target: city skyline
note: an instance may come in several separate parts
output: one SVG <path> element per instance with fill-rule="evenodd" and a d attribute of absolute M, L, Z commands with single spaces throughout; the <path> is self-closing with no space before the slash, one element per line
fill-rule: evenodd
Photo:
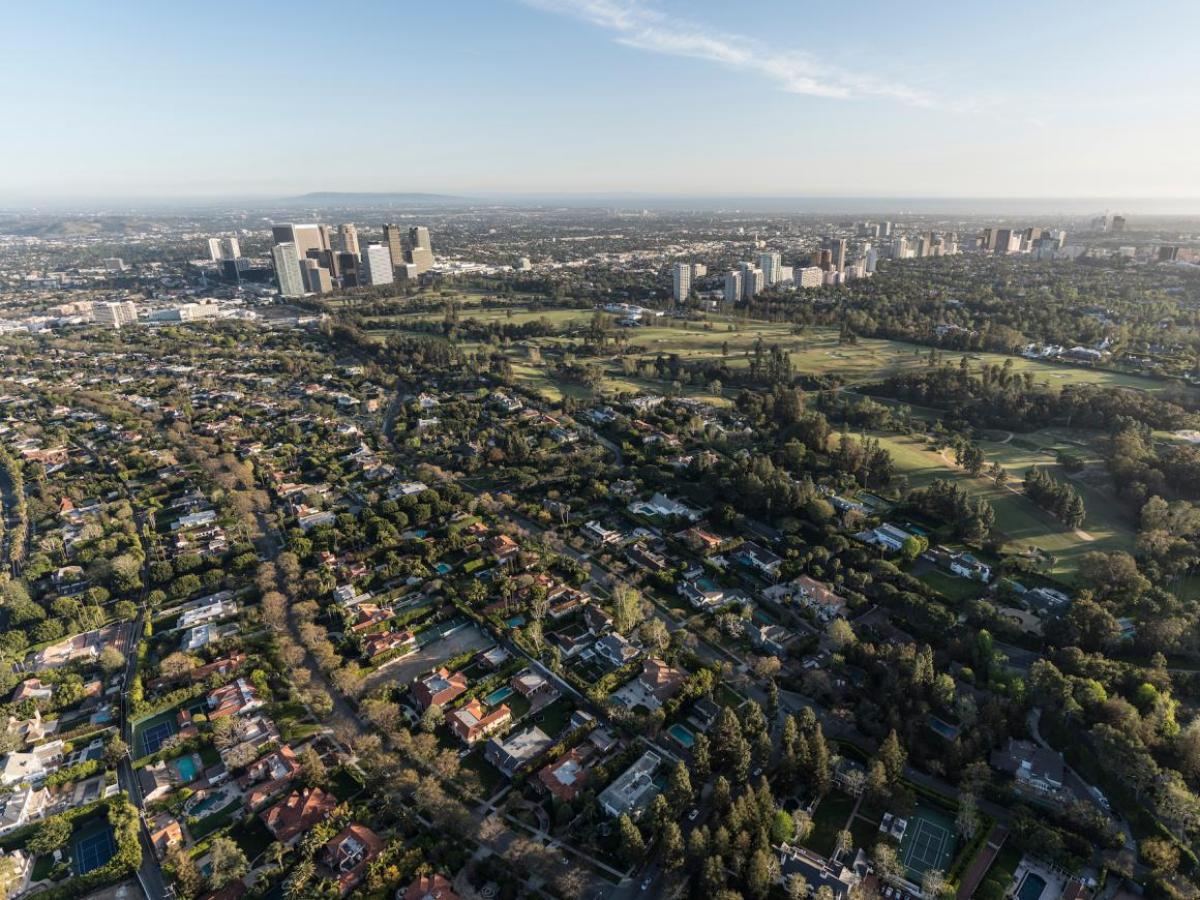
<path fill-rule="evenodd" d="M 28 206 L 77 198 L 186 199 L 289 197 L 313 191 L 389 191 L 443 193 L 475 198 L 534 196 L 1090 199 L 1108 197 L 1171 201 L 1200 196 L 1200 175 L 1187 163 L 1200 132 L 1192 86 L 1200 75 L 1200 62 L 1186 45 L 1200 12 L 1185 3 L 1154 3 L 1155 14 L 1132 19 L 1116 8 L 1088 8 L 1085 16 L 1019 2 L 1002 10 L 964 9 L 937 19 L 878 2 L 857 5 L 853 14 L 766 0 L 751 7 L 669 0 L 507 0 L 410 9 L 367 3 L 355 26 L 322 33 L 318 52 L 310 49 L 313 3 L 243 8 L 216 2 L 203 17 L 136 1 L 110 11 L 68 2 L 47 49 L 45 15 L 30 6 L 15 10 L 0 44 L 0 70 L 14 86 L 11 137 L 0 146 L 0 206 Z M 411 92 L 383 104 L 389 115 L 360 120 L 339 70 L 366 87 L 397 67 L 412 73 Z M 289 99 L 268 90 L 283 66 L 293 69 Z M 319 138 L 311 130 L 314 109 L 334 110 Z M 353 157 L 330 152 L 342 140 L 354 141 Z"/>

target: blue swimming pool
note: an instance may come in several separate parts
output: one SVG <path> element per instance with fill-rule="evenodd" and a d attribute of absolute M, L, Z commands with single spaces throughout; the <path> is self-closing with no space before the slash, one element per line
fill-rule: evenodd
<path fill-rule="evenodd" d="M 668 734 L 682 746 L 686 749 L 692 748 L 695 742 L 695 738 L 692 732 L 683 725 L 677 723 L 670 726 L 667 730 Z"/>
<path fill-rule="evenodd" d="M 493 706 L 508 698 L 514 692 L 511 686 L 505 685 L 494 690 L 484 698 L 484 702 L 488 707 Z"/>
<path fill-rule="evenodd" d="M 445 563 L 440 562 L 435 565 L 435 571 L 439 574 L 443 575 L 447 574 L 453 570 L 453 567 Z"/>
<path fill-rule="evenodd" d="M 510 627 L 515 628 L 523 626 L 525 622 L 524 616 L 515 616 L 507 620 L 506 624 Z"/>
<path fill-rule="evenodd" d="M 175 765 L 177 770 L 183 783 L 186 784 L 194 780 L 196 776 L 196 766 L 195 762 L 191 756 L 186 756 L 176 760 Z"/>
<path fill-rule="evenodd" d="M 1047 885 L 1046 879 L 1036 873 L 1031 872 L 1026 875 L 1017 894 L 1018 900 L 1038 900 Z"/>

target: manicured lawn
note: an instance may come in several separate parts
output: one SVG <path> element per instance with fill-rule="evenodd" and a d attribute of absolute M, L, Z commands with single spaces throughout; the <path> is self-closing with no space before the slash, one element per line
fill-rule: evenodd
<path fill-rule="evenodd" d="M 805 845 L 814 851 L 824 856 L 828 856 L 832 853 L 836 843 L 837 834 L 846 827 L 850 814 L 854 807 L 855 799 L 839 792 L 832 792 L 820 800 L 813 818 L 813 831 Z"/>
<path fill-rule="evenodd" d="M 544 732 L 551 737 L 556 738 L 561 734 L 574 710 L 574 706 L 563 697 L 534 714 L 533 719 Z"/>
<path fill-rule="evenodd" d="M 273 842 L 273 837 L 259 818 L 255 816 L 248 822 L 239 822 L 230 829 L 228 836 L 236 842 L 246 855 L 247 859 L 252 862 Z"/>
<path fill-rule="evenodd" d="M 188 829 L 195 841 L 199 841 L 223 827 L 233 820 L 242 809 L 242 804 L 240 798 L 214 813 L 202 819 L 194 825 L 189 825 Z"/>
<path fill-rule="evenodd" d="M 921 575 L 920 580 L 941 593 L 948 599 L 955 602 L 959 602 L 979 596 L 984 586 L 979 582 L 955 576 L 940 570 L 932 570 Z"/>

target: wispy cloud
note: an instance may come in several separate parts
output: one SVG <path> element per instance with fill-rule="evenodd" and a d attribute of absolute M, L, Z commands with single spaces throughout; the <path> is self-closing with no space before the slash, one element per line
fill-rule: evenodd
<path fill-rule="evenodd" d="M 791 93 L 837 99 L 864 97 L 882 97 L 917 106 L 932 107 L 941 105 L 935 98 L 922 91 L 872 75 L 846 71 L 823 64 L 809 53 L 776 50 L 751 37 L 735 34 L 713 35 L 698 25 L 648 6 L 640 0 L 522 0 L 526 5 L 575 18 L 611 32 L 619 44 L 651 52 L 708 61 L 736 70 L 756 73 L 775 83 L 779 89 Z"/>

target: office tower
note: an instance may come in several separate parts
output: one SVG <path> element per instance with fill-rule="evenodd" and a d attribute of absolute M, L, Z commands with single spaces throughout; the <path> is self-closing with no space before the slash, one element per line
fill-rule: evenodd
<path fill-rule="evenodd" d="M 823 283 L 824 271 L 818 266 L 808 266 L 810 267 L 799 268 L 795 270 L 793 278 L 795 285 L 800 288 L 820 287 Z"/>
<path fill-rule="evenodd" d="M 828 249 L 822 249 L 814 254 L 814 261 L 819 268 L 824 271 L 830 271 L 833 267 L 833 261 L 832 251 Z"/>
<path fill-rule="evenodd" d="M 390 284 L 394 282 L 393 263 L 388 244 L 372 243 L 367 246 L 362 255 L 362 263 L 360 271 L 360 281 L 372 286 Z"/>
<path fill-rule="evenodd" d="M 336 246 L 332 248 L 340 252 L 353 254 L 356 257 L 360 255 L 360 251 L 357 231 L 355 225 L 351 223 L 347 223 L 339 226 Z"/>
<path fill-rule="evenodd" d="M 123 301 L 119 302 L 98 302 L 92 304 L 93 320 L 98 324 L 117 329 L 129 324 L 135 324 L 137 320 L 137 307 L 130 301 Z"/>
<path fill-rule="evenodd" d="M 342 287 L 354 287 L 359 286 L 359 255 L 344 251 L 340 251 L 335 254 L 337 262 L 337 272 L 340 276 Z"/>
<path fill-rule="evenodd" d="M 794 270 L 792 266 L 781 265 L 779 268 L 779 277 L 776 284 L 788 284 L 792 282 L 794 277 Z"/>
<path fill-rule="evenodd" d="M 1046 229 L 1039 227 L 1029 227 L 1024 230 L 1023 236 L 1023 240 L 1027 241 L 1032 244 L 1040 239 L 1046 231 Z"/>
<path fill-rule="evenodd" d="M 924 258 L 932 255 L 933 242 L 932 233 L 922 233 L 918 239 L 918 244 L 917 257 Z"/>
<path fill-rule="evenodd" d="M 1012 229 L 997 229 L 995 233 L 995 238 L 994 251 L 996 255 L 1006 255 L 1011 253 L 1015 235 Z"/>
<path fill-rule="evenodd" d="M 223 257 L 221 246 L 221 242 L 219 238 L 208 238 L 208 244 L 209 252 L 211 261 L 220 261 Z"/>
<path fill-rule="evenodd" d="M 428 227 L 422 226 L 413 226 L 409 228 L 408 237 L 409 247 L 413 249 L 419 248 L 429 251 L 432 258 L 432 250 L 430 238 L 430 233 Z"/>
<path fill-rule="evenodd" d="M 879 236 L 886 237 L 891 237 L 893 233 L 893 223 L 885 221 L 881 226 Z"/>
<path fill-rule="evenodd" d="M 844 238 L 829 238 L 828 242 L 831 253 L 831 260 L 834 270 L 841 271 L 845 268 L 846 260 L 847 240 Z"/>
<path fill-rule="evenodd" d="M 394 224 L 384 224 L 383 229 L 384 240 L 383 242 L 387 249 L 394 268 L 401 268 L 405 261 L 405 234 L 400 225 Z M 364 265 L 364 269 L 369 268 Z"/>
<path fill-rule="evenodd" d="M 877 266 L 879 257 L 879 253 L 876 248 L 872 248 L 867 251 L 865 262 L 865 270 L 869 273 L 873 273 L 877 270 Z"/>
<path fill-rule="evenodd" d="M 290 242 L 282 242 L 272 247 L 271 255 L 281 296 L 288 298 L 302 297 L 305 292 L 303 277 L 296 245 Z"/>
<path fill-rule="evenodd" d="M 326 293 L 332 290 L 332 281 L 329 270 L 321 266 L 317 259 L 309 257 L 302 261 L 302 272 L 308 292 L 319 294 Z"/>
<path fill-rule="evenodd" d="M 524 272 L 530 271 L 532 267 L 531 260 L 527 257 L 519 257 L 514 265 L 514 270 Z"/>
<path fill-rule="evenodd" d="M 1126 219 L 1124 216 L 1114 215 L 1111 221 L 1111 231 L 1115 233 L 1124 231 L 1126 227 Z"/>
<path fill-rule="evenodd" d="M 1161 262 L 1173 262 L 1178 260 L 1180 248 L 1178 246 L 1166 245 L 1162 245 L 1158 248 L 1157 259 Z"/>
<path fill-rule="evenodd" d="M 697 263 L 693 263 L 691 266 L 691 276 L 693 280 L 703 277 L 707 275 L 707 268 L 705 264 Z"/>
<path fill-rule="evenodd" d="M 769 287 L 773 286 L 780 281 L 781 255 L 777 252 L 765 252 L 758 255 L 759 266 L 763 274 L 765 286 Z"/>
<path fill-rule="evenodd" d="M 725 274 L 724 283 L 724 294 L 723 298 L 726 303 L 737 303 L 742 297 L 743 290 L 742 285 L 742 273 L 738 270 L 731 270 Z"/>
<path fill-rule="evenodd" d="M 673 298 L 677 303 L 686 300 L 691 291 L 691 265 L 688 263 L 676 263 L 673 267 L 673 290 L 672 294 Z"/>
<path fill-rule="evenodd" d="M 907 240 L 903 237 L 899 237 L 892 243 L 892 259 L 905 259 L 908 253 Z"/>
<path fill-rule="evenodd" d="M 418 246 L 413 246 L 405 253 L 406 269 L 406 277 L 412 278 L 420 275 L 432 268 L 434 260 L 432 252 L 429 248 Z"/>
<path fill-rule="evenodd" d="M 290 243 L 295 246 L 297 259 L 306 258 L 309 250 L 323 250 L 330 249 L 329 242 L 329 227 L 315 224 L 283 224 L 272 227 L 273 240 L 277 244 Z"/>
<path fill-rule="evenodd" d="M 222 240 L 222 251 L 225 259 L 237 259 L 241 257 L 240 246 L 240 241 L 236 237 L 233 237 Z"/>
<path fill-rule="evenodd" d="M 747 266 L 742 270 L 743 282 L 743 295 L 745 299 L 750 299 L 762 291 L 765 286 L 765 280 L 762 270 L 745 264 Z"/>

